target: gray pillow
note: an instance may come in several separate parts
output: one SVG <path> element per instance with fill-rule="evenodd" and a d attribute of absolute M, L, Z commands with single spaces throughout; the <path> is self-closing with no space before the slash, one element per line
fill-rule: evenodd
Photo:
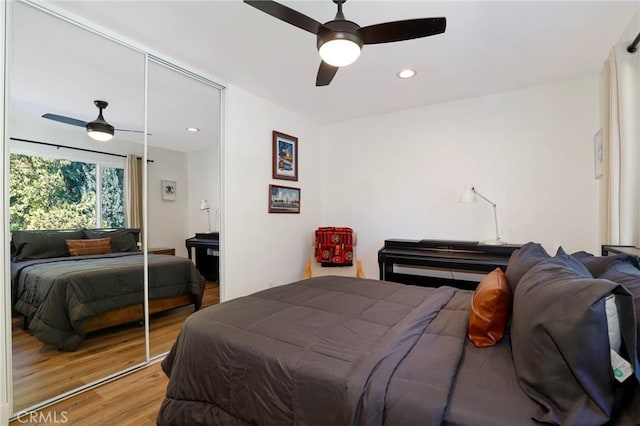
<path fill-rule="evenodd" d="M 522 278 L 515 292 L 511 330 L 512 353 L 516 375 L 523 391 L 540 405 L 540 409 L 534 419 L 546 423 L 570 425 L 604 424 L 614 419 L 617 410 L 636 390 L 640 376 L 638 371 L 636 322 L 632 299 L 628 291 L 622 286 L 607 280 L 591 278 L 569 266 L 566 258 L 556 257 L 534 265 Z M 610 293 L 615 293 L 623 345 L 623 354 L 631 353 L 631 361 L 636 374 L 620 385 L 614 380 L 611 367 L 608 330 L 605 308 L 605 299 Z"/>
<path fill-rule="evenodd" d="M 573 255 L 567 254 L 561 246 L 558 249 L 554 258 L 561 259 L 563 264 L 584 276 L 589 278 L 594 276 L 586 265 Z"/>
<path fill-rule="evenodd" d="M 513 295 L 521 279 L 529 270 L 533 266 L 542 261 L 550 258 L 550 256 L 539 243 L 528 242 L 519 249 L 513 252 L 510 258 L 505 272 Z"/>
<path fill-rule="evenodd" d="M 629 263 L 638 268 L 638 257 L 636 256 L 624 253 L 620 253 L 613 256 L 595 256 L 586 252 L 582 251 L 571 254 L 573 257 L 577 259 L 587 267 L 587 268 L 594 277 L 598 277 L 607 271 L 611 266 L 613 264 L 617 262 L 622 262 Z"/>
<path fill-rule="evenodd" d="M 123 228 L 121 229 L 85 229 L 84 232 L 85 238 L 91 239 L 95 239 L 109 237 L 111 238 L 111 248 L 112 252 L 135 252 L 139 251 L 138 244 L 140 230 L 136 228 Z"/>
<path fill-rule="evenodd" d="M 72 229 L 70 230 L 49 230 L 15 231 L 12 232 L 12 242 L 14 258 L 16 260 L 38 259 L 70 256 L 66 244 L 67 239 L 83 239 L 83 231 L 79 229 Z"/>

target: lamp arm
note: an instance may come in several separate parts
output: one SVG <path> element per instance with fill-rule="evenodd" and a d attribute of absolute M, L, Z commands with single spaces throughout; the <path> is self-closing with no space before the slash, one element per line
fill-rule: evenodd
<path fill-rule="evenodd" d="M 496 231 L 496 241 L 500 241 L 498 226 L 497 215 L 497 207 L 496 203 L 493 202 L 481 194 L 476 191 L 475 188 L 472 188 L 472 191 L 478 196 L 487 202 L 493 207 L 494 215 L 494 219 Z"/>
<path fill-rule="evenodd" d="M 496 231 L 496 241 L 500 241 L 499 231 L 498 230 L 497 211 L 497 207 L 495 203 L 493 205 L 494 214 L 494 218 Z"/>
<path fill-rule="evenodd" d="M 475 188 L 472 188 L 472 191 L 478 196 L 490 204 L 495 208 L 496 206 L 496 204 L 475 190 Z"/>

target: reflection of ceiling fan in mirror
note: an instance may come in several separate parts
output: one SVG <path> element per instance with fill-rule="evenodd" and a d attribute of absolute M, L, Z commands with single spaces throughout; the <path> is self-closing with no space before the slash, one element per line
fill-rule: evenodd
<path fill-rule="evenodd" d="M 114 136 L 114 131 L 125 132 L 143 133 L 143 131 L 122 129 L 116 129 L 104 119 L 102 112 L 108 106 L 108 102 L 100 100 L 95 100 L 94 103 L 99 110 L 98 116 L 94 121 L 88 122 L 73 118 L 50 113 L 43 114 L 42 117 L 48 119 L 80 127 L 85 127 L 89 136 L 94 140 L 103 141 L 109 141 Z"/>

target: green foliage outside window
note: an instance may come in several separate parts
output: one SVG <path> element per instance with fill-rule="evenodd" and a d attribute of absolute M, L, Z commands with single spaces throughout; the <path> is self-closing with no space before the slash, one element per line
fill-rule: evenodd
<path fill-rule="evenodd" d="M 96 228 L 96 164 L 16 154 L 10 154 L 10 226 L 12 230 L 58 229 L 81 228 Z M 102 193 L 103 197 L 102 206 L 103 213 L 101 222 L 103 227 L 124 227 L 123 186 L 123 170 L 115 168 L 103 168 Z"/>
<path fill-rule="evenodd" d="M 124 169 L 116 168 L 108 168 L 102 168 L 102 214 L 101 227 L 110 228 L 121 228 L 125 227 L 124 196 L 123 192 L 124 184 Z"/>

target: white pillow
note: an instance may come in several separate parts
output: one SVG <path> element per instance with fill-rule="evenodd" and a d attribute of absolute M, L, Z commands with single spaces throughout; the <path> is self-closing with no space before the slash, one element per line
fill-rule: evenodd
<path fill-rule="evenodd" d="M 610 349 L 616 352 L 619 353 L 621 346 L 621 336 L 617 305 L 615 301 L 615 294 L 611 294 L 605 298 L 605 307 L 608 330 L 609 341 L 610 345 Z"/>

